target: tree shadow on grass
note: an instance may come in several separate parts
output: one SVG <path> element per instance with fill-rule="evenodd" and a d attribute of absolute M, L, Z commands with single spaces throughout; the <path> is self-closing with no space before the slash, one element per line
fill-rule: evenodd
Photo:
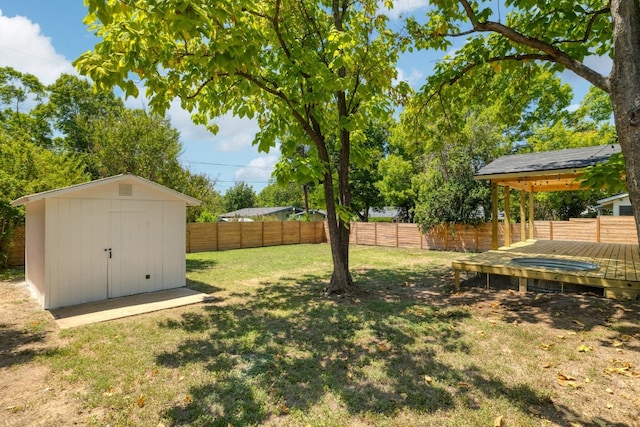
<path fill-rule="evenodd" d="M 487 380 L 480 367 L 473 375 L 442 362 L 436 355 L 443 350 L 467 355 L 471 340 L 455 326 L 471 316 L 465 307 L 448 304 L 446 295 L 439 299 L 433 298 L 434 287 L 444 291 L 447 287 L 445 269 L 432 269 L 416 275 L 414 270 L 377 269 L 359 272 L 359 290 L 350 295 L 331 298 L 320 297 L 326 278 L 312 275 L 262 284 L 257 293 L 240 305 L 208 305 L 204 314 L 185 314 L 180 321 L 165 322 L 162 326 L 198 333 L 172 351 L 156 354 L 157 363 L 166 367 L 177 368 L 195 363 L 205 366 L 212 379 L 189 389 L 192 401 L 171 407 L 163 413 L 164 417 L 178 424 L 209 425 L 237 425 L 258 424 L 294 410 L 307 415 L 329 395 L 338 400 L 343 409 L 352 415 L 374 414 L 394 417 L 402 408 L 424 413 L 450 409 L 459 404 L 457 384 L 470 379 L 486 397 L 499 393 L 526 412 L 527 405 L 548 406 L 549 399 L 525 384 L 508 385 L 493 379 Z M 425 292 L 429 300 L 408 298 L 405 287 L 412 287 L 418 293 Z M 547 418 L 562 423 L 566 421 L 566 414 L 548 409 Z"/>
<path fill-rule="evenodd" d="M 475 277 L 461 283 L 462 292 L 447 298 L 447 304 L 462 305 L 493 303 L 499 302 L 501 313 L 505 322 L 510 323 L 517 322 L 535 324 L 545 324 L 556 329 L 578 331 L 589 331 L 599 326 L 604 326 L 618 332 L 618 336 L 640 334 L 640 302 L 629 300 L 613 300 L 587 292 L 581 293 L 529 292 L 520 293 L 507 277 L 493 280 L 490 288 L 485 288 L 485 278 Z M 626 348 L 640 351 L 639 346 L 629 346 Z"/>
<path fill-rule="evenodd" d="M 219 263 L 217 261 L 210 259 L 202 259 L 186 258 L 186 272 L 194 272 L 205 271 L 215 266 Z"/>
<path fill-rule="evenodd" d="M 14 365 L 26 363 L 44 351 L 40 347 L 48 338 L 48 332 L 32 332 L 22 329 L 10 324 L 0 324 L 0 362 L 0 368 L 5 368 Z"/>

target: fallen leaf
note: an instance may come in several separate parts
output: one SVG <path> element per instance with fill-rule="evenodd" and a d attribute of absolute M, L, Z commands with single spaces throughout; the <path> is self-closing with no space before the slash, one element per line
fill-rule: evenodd
<path fill-rule="evenodd" d="M 588 384 L 588 383 L 592 383 L 591 382 L 590 378 L 586 377 L 584 380 L 584 382 Z"/>
<path fill-rule="evenodd" d="M 462 389 L 466 389 L 470 387 L 468 383 L 462 382 L 458 382 L 457 385 L 458 388 Z"/>
<path fill-rule="evenodd" d="M 350 371 L 348 372 L 347 373 L 347 377 L 350 379 L 354 378 L 353 377 L 353 373 Z"/>
<path fill-rule="evenodd" d="M 580 385 L 576 380 L 576 378 L 569 375 L 561 374 L 563 373 L 558 373 L 557 376 L 557 381 L 560 386 L 564 387 L 568 387 L 570 386 L 576 388 L 580 387 Z"/>
<path fill-rule="evenodd" d="M 578 347 L 578 351 L 581 352 L 591 352 L 593 351 L 593 347 L 588 346 L 583 344 Z"/>
<path fill-rule="evenodd" d="M 280 403 L 278 406 L 278 410 L 279 410 L 281 414 L 285 414 L 285 415 L 289 413 L 290 411 L 290 410 L 285 403 Z"/>
<path fill-rule="evenodd" d="M 552 362 L 546 362 L 542 367 L 546 369 L 549 368 L 553 367 L 554 366 Z"/>
<path fill-rule="evenodd" d="M 613 394 L 613 390 L 610 388 L 606 388 L 606 389 L 605 391 L 610 394 Z"/>
<path fill-rule="evenodd" d="M 111 396 L 115 394 L 115 390 L 113 388 L 109 388 L 108 390 L 103 393 L 103 396 Z"/>
<path fill-rule="evenodd" d="M 540 344 L 540 348 L 546 351 L 548 351 L 553 345 L 554 344 L 550 344 L 542 343 Z"/>
<path fill-rule="evenodd" d="M 480 331 L 476 334 L 481 337 L 485 337 L 486 335 L 487 334 L 483 331 Z"/>
<path fill-rule="evenodd" d="M 614 341 L 613 343 L 613 347 L 620 347 L 624 345 L 622 342 L 618 341 Z"/>
<path fill-rule="evenodd" d="M 572 320 L 572 322 L 582 327 L 586 326 L 581 322 L 577 320 L 573 319 L 575 320 Z"/>
<path fill-rule="evenodd" d="M 184 399 L 184 403 L 189 404 L 192 402 L 192 398 L 191 397 L 187 395 Z"/>
<path fill-rule="evenodd" d="M 570 375 L 566 375 L 562 373 L 558 372 L 558 378 L 561 379 L 569 381 L 575 381 L 576 379 L 576 378 Z"/>
<path fill-rule="evenodd" d="M 608 408 L 606 409 L 611 409 L 613 408 L 613 404 L 609 403 L 607 403 L 606 407 Z"/>
<path fill-rule="evenodd" d="M 178 382 L 180 382 L 184 380 L 185 378 L 185 376 L 181 376 L 178 378 Z"/>
<path fill-rule="evenodd" d="M 502 427 L 503 425 L 503 418 L 501 415 L 494 420 L 493 426 L 496 427 Z"/>
<path fill-rule="evenodd" d="M 565 336 L 563 335 L 557 335 L 556 337 L 559 339 L 565 339 Z"/>
<path fill-rule="evenodd" d="M 578 334 L 574 331 L 569 331 L 568 330 L 567 335 L 576 335 Z"/>
<path fill-rule="evenodd" d="M 433 378 L 429 376 L 426 376 L 425 374 L 424 379 L 427 384 L 432 384 L 433 380 Z"/>
<path fill-rule="evenodd" d="M 145 399 L 144 395 L 140 395 L 140 396 L 137 400 L 137 404 L 140 408 L 144 407 L 145 403 Z"/>
<path fill-rule="evenodd" d="M 624 334 L 621 337 L 622 340 L 626 341 L 630 341 L 632 338 L 632 336 Z"/>
<path fill-rule="evenodd" d="M 388 344 L 384 343 L 379 343 L 377 346 L 379 350 L 385 352 L 390 350 L 390 346 Z"/>

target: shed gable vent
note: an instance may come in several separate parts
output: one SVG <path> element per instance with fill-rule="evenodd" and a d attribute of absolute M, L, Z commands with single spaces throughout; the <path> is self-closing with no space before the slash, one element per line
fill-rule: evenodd
<path fill-rule="evenodd" d="M 121 183 L 119 185 L 119 195 L 120 197 L 129 196 L 129 197 L 133 195 L 133 184 Z"/>

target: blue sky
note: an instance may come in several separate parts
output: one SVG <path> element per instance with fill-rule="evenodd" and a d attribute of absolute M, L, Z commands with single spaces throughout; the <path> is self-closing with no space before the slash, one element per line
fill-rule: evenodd
<path fill-rule="evenodd" d="M 20 71 L 35 74 L 44 84 L 51 84 L 63 73 L 78 74 L 70 64 L 82 53 L 92 49 L 97 39 L 88 32 L 82 21 L 86 14 L 82 0 L 0 0 L 0 66 L 10 66 Z M 216 189 L 223 193 L 236 182 L 243 181 L 251 185 L 257 193 L 266 185 L 278 156 L 277 150 L 262 155 L 251 143 L 258 126 L 254 122 L 227 116 L 218 119 L 220 131 L 214 136 L 203 128 L 193 125 L 188 114 L 174 104 L 169 113 L 172 124 L 180 132 L 184 150 L 181 156 L 182 163 L 195 172 L 202 172 L 217 180 Z M 403 56 L 398 65 L 398 79 L 407 80 L 413 87 L 419 87 L 431 70 L 437 57 L 434 53 L 420 52 Z M 395 12 L 418 13 L 426 7 L 428 0 L 400 0 Z M 574 86 L 576 104 L 584 95 L 588 87 L 586 83 L 570 72 L 565 72 L 562 78 Z M 602 72 L 608 73 L 609 61 L 594 59 L 588 64 Z M 145 108 L 144 101 L 127 99 L 127 106 L 134 108 Z M 394 27 L 400 28 L 400 21 L 395 21 Z"/>

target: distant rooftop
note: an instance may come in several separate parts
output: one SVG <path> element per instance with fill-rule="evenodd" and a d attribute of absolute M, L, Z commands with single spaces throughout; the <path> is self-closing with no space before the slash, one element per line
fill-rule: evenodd
<path fill-rule="evenodd" d="M 302 211 L 302 209 L 289 206 L 287 207 L 267 207 L 245 208 L 238 210 L 221 214 L 220 217 L 227 218 L 259 217 L 264 216 L 273 215 L 282 212 L 289 212 L 294 213 Z"/>

